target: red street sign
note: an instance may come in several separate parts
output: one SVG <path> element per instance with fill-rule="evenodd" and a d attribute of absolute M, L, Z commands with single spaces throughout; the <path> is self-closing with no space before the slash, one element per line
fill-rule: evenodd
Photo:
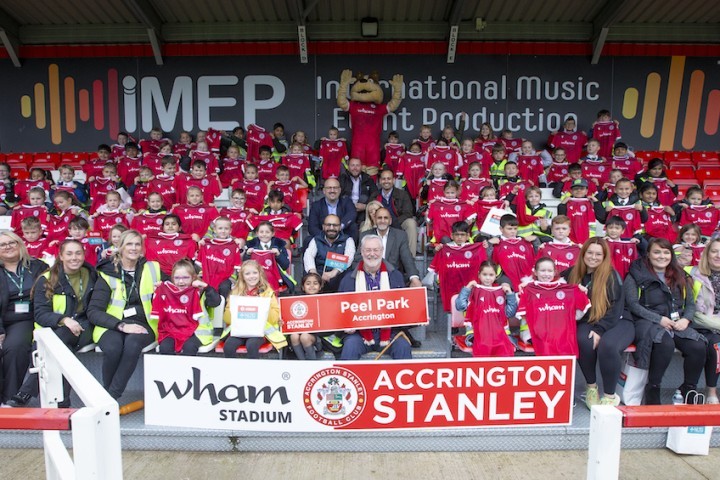
<path fill-rule="evenodd" d="M 429 323 L 425 287 L 376 291 L 328 294 L 293 297 L 280 297 L 280 311 L 283 322 L 282 332 L 287 334 L 294 333 L 363 329 L 393 326 L 420 325 Z"/>

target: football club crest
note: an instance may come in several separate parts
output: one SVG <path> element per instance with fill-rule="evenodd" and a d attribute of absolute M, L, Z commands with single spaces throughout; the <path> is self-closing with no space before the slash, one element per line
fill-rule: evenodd
<path fill-rule="evenodd" d="M 187 304 L 189 300 L 189 297 L 186 295 L 182 295 L 180 298 L 180 302 L 184 304 Z"/>
<path fill-rule="evenodd" d="M 364 386 L 361 380 L 351 371 L 341 367 L 332 367 L 320 371 L 312 375 L 303 389 L 304 405 L 309 415 L 317 422 L 328 426 L 341 427 L 349 424 L 359 417 L 365 406 L 366 395 Z"/>
<path fill-rule="evenodd" d="M 292 316 L 297 319 L 301 319 L 305 317 L 309 311 L 307 304 L 303 301 L 297 301 L 292 303 L 290 310 Z"/>
<path fill-rule="evenodd" d="M 229 256 L 231 252 L 229 248 L 225 248 L 222 253 L 223 253 L 224 256 Z"/>
<path fill-rule="evenodd" d="M 556 298 L 559 300 L 562 300 L 566 297 L 565 292 L 561 291 L 558 291 L 556 294 Z"/>

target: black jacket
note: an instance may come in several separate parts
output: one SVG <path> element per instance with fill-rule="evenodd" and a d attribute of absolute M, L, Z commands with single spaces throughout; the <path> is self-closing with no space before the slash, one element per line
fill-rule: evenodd
<path fill-rule="evenodd" d="M 624 286 L 626 306 L 635 325 L 636 363 L 639 368 L 648 369 L 653 343 L 659 343 L 666 332 L 659 322 L 663 316 L 670 318 L 673 311 L 677 311 L 681 318 L 685 318 L 692 321 L 695 313 L 695 306 L 691 284 L 684 288 L 676 288 L 672 291 L 656 274 L 648 269 L 644 259 L 638 259 L 631 265 L 629 273 L 625 280 Z M 691 327 L 683 331 L 674 331 L 675 336 L 692 340 L 705 341 L 704 337 Z"/>
<path fill-rule="evenodd" d="M 359 203 L 367 204 L 370 201 L 376 198 L 378 194 L 378 190 L 377 186 L 370 176 L 365 173 L 360 173 L 360 180 Z M 352 198 L 353 183 L 351 175 L 347 172 L 342 172 L 339 178 L 339 182 L 341 187 L 341 196 L 345 197 Z"/>
<path fill-rule="evenodd" d="M 35 322 L 44 327 L 56 328 L 60 320 L 65 317 L 72 317 L 80 323 L 85 328 L 89 327 L 89 322 L 87 318 L 87 307 L 97 279 L 97 273 L 92 265 L 86 262 L 83 266 L 89 273 L 88 285 L 84 289 L 82 301 L 86 307 L 81 314 L 77 314 L 78 304 L 78 300 L 75 293 L 66 276 L 61 274 L 58 279 L 58 283 L 53 290 L 56 295 L 66 295 L 66 310 L 62 313 L 55 313 L 53 310 L 53 304 L 52 299 L 48 299 L 45 291 L 46 285 L 48 280 L 43 276 L 39 277 L 35 285 L 33 296 Z"/>
<path fill-rule="evenodd" d="M 4 271 L 0 273 L 0 334 L 5 334 L 5 331 L 3 321 L 7 311 L 9 300 L 9 296 L 8 291 L 9 291 L 7 274 Z M 48 269 L 48 265 L 41 261 L 33 258 L 30 262 L 29 268 L 33 280 L 36 280 L 44 271 Z M 28 287 L 28 296 L 31 290 Z M 0 270 L 4 270 L 4 268 L 0 266 Z"/>
<path fill-rule="evenodd" d="M 617 272 L 613 271 L 613 275 L 610 277 L 607 288 L 607 294 L 609 306 L 604 316 L 591 326 L 591 330 L 602 336 L 608 330 L 612 328 L 624 317 L 629 315 L 625 310 L 625 297 L 622 282 Z M 580 284 L 588 288 L 588 297 L 591 297 L 593 285 L 592 282 L 593 278 L 593 274 L 586 274 L 583 278 Z M 591 309 L 578 321 L 587 323 L 590 316 Z M 571 268 L 562 272 L 561 276 L 567 280 L 570 276 Z"/>

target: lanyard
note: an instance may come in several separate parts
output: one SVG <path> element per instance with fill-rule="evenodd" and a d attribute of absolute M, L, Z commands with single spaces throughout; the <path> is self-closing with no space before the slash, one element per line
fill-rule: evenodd
<path fill-rule="evenodd" d="M 79 278 L 79 289 L 77 293 L 77 298 L 82 298 L 83 292 L 83 284 L 82 273 L 80 273 Z M 66 279 L 72 288 L 72 284 L 68 275 L 66 273 L 65 275 Z"/>
<path fill-rule="evenodd" d="M 135 275 L 137 275 L 137 271 L 136 274 L 132 276 L 132 283 L 128 292 L 128 290 L 123 289 L 123 298 L 125 301 L 127 303 L 132 292 L 136 287 L 136 279 Z M 123 286 L 125 286 L 125 271 L 126 270 L 122 269 L 122 278 Z"/>
<path fill-rule="evenodd" d="M 5 269 L 5 273 L 9 279 L 18 290 L 19 292 L 19 298 L 23 298 L 24 278 L 24 269 L 22 266 L 18 266 L 17 275 L 13 274 Z"/>

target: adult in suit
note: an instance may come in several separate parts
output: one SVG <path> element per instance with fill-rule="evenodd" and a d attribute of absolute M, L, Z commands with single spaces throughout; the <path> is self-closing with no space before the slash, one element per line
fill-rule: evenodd
<path fill-rule="evenodd" d="M 355 205 L 351 199 L 347 197 L 340 197 L 341 191 L 340 183 L 337 178 L 330 178 L 325 181 L 323 189 L 324 198 L 316 201 L 312 203 L 308 217 L 308 229 L 309 237 L 312 238 L 323 233 L 323 220 L 329 215 L 337 215 L 340 219 L 341 230 L 340 233 L 345 234 L 357 240 L 358 228 L 356 221 L 357 214 Z"/>
<path fill-rule="evenodd" d="M 376 227 L 360 234 L 360 242 L 366 235 L 377 235 L 382 241 L 384 248 L 383 259 L 404 274 L 405 283 L 412 287 L 422 287 L 419 272 L 415 264 L 415 259 L 408 246 L 406 234 L 400 229 L 391 227 L 392 219 L 389 211 L 385 208 L 379 208 L 375 214 L 376 222 Z M 356 251 L 354 267 L 360 262 L 360 251 Z"/>
<path fill-rule="evenodd" d="M 339 178 L 341 189 L 341 197 L 350 197 L 356 208 L 358 225 L 365 219 L 365 212 L 368 202 L 376 199 L 379 192 L 377 186 L 372 177 L 362 171 L 362 163 L 360 159 L 356 158 L 351 158 L 348 163 L 348 171 L 341 173 Z"/>
<path fill-rule="evenodd" d="M 416 253 L 418 232 L 415 217 L 414 203 L 407 191 L 400 189 L 394 187 L 395 181 L 395 176 L 393 172 L 387 168 L 381 171 L 379 179 L 380 193 L 377 198 L 390 213 L 392 218 L 392 226 L 395 228 L 401 228 L 407 235 L 408 243 L 411 253 Z"/>

